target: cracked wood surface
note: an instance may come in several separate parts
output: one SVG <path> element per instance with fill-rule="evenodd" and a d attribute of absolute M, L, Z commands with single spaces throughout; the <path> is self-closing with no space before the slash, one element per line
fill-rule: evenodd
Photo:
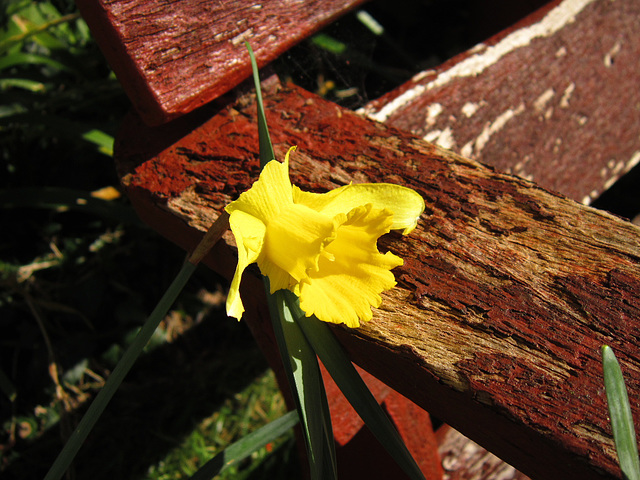
<path fill-rule="evenodd" d="M 371 118 L 410 132 L 473 159 L 534 181 L 545 188 L 560 192 L 577 201 L 588 204 L 640 161 L 640 44 L 637 40 L 640 14 L 640 3 L 636 0 L 556 0 L 512 27 L 434 69 L 420 73 L 410 81 L 367 105 L 364 110 Z"/>
<path fill-rule="evenodd" d="M 232 2 L 193 0 L 78 0 L 77 4 L 98 43 L 129 97 L 147 123 L 157 125 L 186 113 L 219 97 L 251 75 L 251 68 L 244 41 L 250 41 L 260 67 L 267 64 L 294 45 L 365 0 L 309 0 L 290 2 L 239 0 Z"/>
<path fill-rule="evenodd" d="M 334 328 L 353 360 L 393 388 L 533 478 L 606 478 L 619 476 L 608 420 L 599 348 L 609 343 L 621 361 L 637 419 L 639 412 L 640 364 L 637 354 L 640 335 L 640 230 L 630 223 L 546 191 L 525 180 L 495 171 L 405 133 L 369 120 L 296 88 L 270 86 L 264 100 L 275 150 L 280 159 L 291 144 L 299 147 L 291 159 L 291 180 L 305 190 L 323 191 L 351 182 L 394 182 L 412 187 L 424 197 L 427 208 L 416 230 L 406 238 L 392 233 L 381 240 L 381 246 L 405 258 L 405 265 L 395 270 L 398 286 L 385 294 L 382 308 L 375 311 L 373 320 L 359 329 Z M 145 221 L 169 239 L 189 250 L 223 207 L 251 185 L 258 173 L 255 105 L 247 95 L 207 119 L 191 117 L 153 130 L 132 115 L 124 124 L 116 147 L 120 174 L 129 196 Z M 207 263 L 229 279 L 235 266 L 232 235 L 227 234 L 208 258 Z M 244 303 L 262 302 L 261 285 L 254 273 L 244 275 Z"/>

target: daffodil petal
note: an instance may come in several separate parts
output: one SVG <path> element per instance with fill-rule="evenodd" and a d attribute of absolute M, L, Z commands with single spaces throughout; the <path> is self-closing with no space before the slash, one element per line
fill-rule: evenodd
<path fill-rule="evenodd" d="M 299 281 L 306 276 L 309 269 L 315 269 L 320 255 L 325 246 L 333 240 L 337 226 L 341 223 L 339 219 L 346 220 L 346 215 L 337 215 L 336 219 L 317 212 L 303 205 L 292 204 L 269 222 L 266 234 L 264 248 L 264 258 L 268 258 L 271 262 L 289 273 L 295 281 Z M 260 260 L 258 264 L 262 267 Z"/>
<path fill-rule="evenodd" d="M 246 267 L 257 260 L 261 253 L 265 237 L 266 227 L 264 223 L 259 219 L 241 210 L 234 210 L 230 215 L 229 221 L 231 229 L 235 238 L 238 250 L 238 263 L 236 269 L 229 291 L 226 304 L 227 314 L 232 317 L 240 319 L 244 310 L 240 295 L 239 287 L 243 273 Z"/>
<path fill-rule="evenodd" d="M 416 226 L 419 218 L 425 207 L 424 199 L 412 189 L 398 185 L 381 183 L 352 184 L 321 194 L 301 191 L 298 187 L 293 186 L 293 199 L 295 203 L 303 204 L 315 210 L 330 216 L 340 213 L 347 213 L 359 205 L 372 204 L 375 209 L 387 209 L 393 213 L 393 222 L 390 229 L 397 230 L 403 230 L 403 234 L 409 234 Z"/>
<path fill-rule="evenodd" d="M 283 163 L 276 160 L 270 161 L 263 169 L 258 180 L 253 185 L 251 189 L 242 193 L 239 198 L 226 206 L 225 210 L 230 214 L 236 211 L 243 211 L 250 214 L 266 223 L 271 219 L 277 216 L 282 208 L 292 204 L 292 186 L 289 177 L 289 152 L 288 152 Z"/>
<path fill-rule="evenodd" d="M 269 278 L 270 292 L 272 294 L 281 289 L 288 289 L 297 283 L 295 281 L 288 272 L 284 270 L 274 263 L 266 256 L 262 256 L 259 260 L 259 266 L 261 273 Z"/>
<path fill-rule="evenodd" d="M 313 271 L 292 291 L 299 295 L 301 308 L 308 316 L 315 315 L 321 320 L 334 323 L 344 323 L 351 328 L 359 326 L 360 320 L 367 321 L 372 318 L 371 306 L 379 307 L 381 300 L 380 293 L 395 286 L 394 274 L 389 270 L 402 264 L 402 259 L 391 253 L 382 254 L 378 251 L 376 243 L 379 236 L 388 232 L 392 221 L 391 214 L 388 210 L 375 209 L 370 204 L 354 208 L 348 215 L 347 221 L 338 228 L 336 239 L 326 247 L 327 254 L 320 257 L 317 271 Z"/>

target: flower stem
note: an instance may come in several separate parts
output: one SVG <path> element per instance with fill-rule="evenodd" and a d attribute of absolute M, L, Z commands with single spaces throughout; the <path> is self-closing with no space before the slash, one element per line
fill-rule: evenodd
<path fill-rule="evenodd" d="M 188 262 L 194 265 L 198 264 L 210 250 L 220 239 L 225 232 L 229 229 L 229 214 L 224 210 L 222 210 L 221 214 L 211 226 L 195 249 L 189 257 Z"/>

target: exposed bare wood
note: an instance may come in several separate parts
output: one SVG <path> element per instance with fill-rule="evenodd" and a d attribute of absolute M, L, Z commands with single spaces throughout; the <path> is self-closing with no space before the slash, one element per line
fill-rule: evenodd
<path fill-rule="evenodd" d="M 368 105 L 365 110 L 372 118 L 405 130 L 476 160 L 532 180 L 545 188 L 560 192 L 587 205 L 640 160 L 640 44 L 637 40 L 640 12 L 640 2 L 633 0 L 558 0 L 509 29 L 433 70 L 417 75 L 414 79 Z"/>
<path fill-rule="evenodd" d="M 319 191 L 353 182 L 384 181 L 408 185 L 422 194 L 428 207 L 418 228 L 407 238 L 391 234 L 380 244 L 405 258 L 405 265 L 396 271 L 399 286 L 387 294 L 373 321 L 357 330 L 334 329 L 354 360 L 383 381 L 533 478 L 606 478 L 619 476 L 607 417 L 599 349 L 606 342 L 618 353 L 634 399 L 640 390 L 640 361 L 637 356 L 640 333 L 640 229 L 632 224 L 545 191 L 523 179 L 499 173 L 402 132 L 368 120 L 298 89 L 271 89 L 265 100 L 275 151 L 281 157 L 292 143 L 299 147 L 291 162 L 293 181 L 304 189 Z M 190 133 L 189 121 L 152 130 L 132 116 L 124 126 L 117 147 L 120 173 L 129 195 L 145 220 L 176 243 L 190 249 L 223 206 L 249 187 L 258 175 L 255 105 L 246 98 L 215 115 Z M 206 261 L 229 278 L 234 267 L 233 239 L 228 234 Z M 245 300 L 261 299 L 261 284 L 245 274 Z M 637 418 L 640 410 L 637 400 L 631 405 Z"/>
<path fill-rule="evenodd" d="M 260 66 L 267 64 L 296 43 L 307 37 L 364 0 L 309 0 L 291 2 L 236 0 L 232 2 L 192 0 L 78 0 L 78 5 L 93 34 L 133 103 L 147 123 L 157 125 L 188 112 L 224 94 L 250 75 L 251 68 L 244 41 L 250 41 Z"/>

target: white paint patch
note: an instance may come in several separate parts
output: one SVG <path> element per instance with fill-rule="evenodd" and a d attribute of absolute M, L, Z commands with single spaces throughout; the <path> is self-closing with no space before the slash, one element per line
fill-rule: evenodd
<path fill-rule="evenodd" d="M 538 112 L 542 112 L 545 108 L 547 104 L 554 96 L 555 92 L 553 88 L 549 88 L 536 99 L 533 103 L 534 108 Z"/>
<path fill-rule="evenodd" d="M 620 52 L 621 48 L 621 42 L 622 41 L 618 40 L 605 56 L 603 62 L 606 68 L 610 68 L 613 65 L 614 61 L 614 57 Z"/>
<path fill-rule="evenodd" d="M 558 153 L 563 142 L 562 138 L 558 137 L 557 137 L 554 142 L 553 153 Z"/>
<path fill-rule="evenodd" d="M 604 185 L 603 191 L 608 189 L 616 183 L 620 176 L 620 175 L 628 172 L 640 163 L 640 151 L 635 151 L 627 162 L 619 162 L 614 159 L 609 160 L 606 165 L 610 168 L 613 168 L 612 177 L 607 180 Z M 596 198 L 597 198 L 600 192 L 596 190 L 594 190 L 582 199 L 582 204 L 588 205 Z"/>
<path fill-rule="evenodd" d="M 413 82 L 418 82 L 424 78 L 430 75 L 433 75 L 437 72 L 434 70 L 425 70 L 427 71 L 420 72 L 414 75 L 411 80 Z"/>
<path fill-rule="evenodd" d="M 427 141 L 428 142 L 434 143 L 442 133 L 442 130 L 438 129 L 437 130 L 433 130 L 428 132 L 423 136 L 423 140 Z"/>
<path fill-rule="evenodd" d="M 253 29 L 249 28 L 231 39 L 230 40 L 231 43 L 235 46 L 237 46 L 241 44 L 247 39 L 251 38 L 253 35 Z"/>
<path fill-rule="evenodd" d="M 477 103 L 470 102 L 466 102 L 463 106 L 461 110 L 464 115 L 468 118 L 472 117 L 476 112 L 479 108 L 479 104 Z"/>
<path fill-rule="evenodd" d="M 429 128 L 435 124 L 437 118 L 443 110 L 442 104 L 435 103 L 428 106 L 427 109 L 426 123 L 426 127 Z"/>
<path fill-rule="evenodd" d="M 491 124 L 487 125 L 476 139 L 464 145 L 461 152 L 463 156 L 468 157 L 479 154 L 493 135 L 500 131 L 510 120 L 517 116 L 525 110 L 524 104 L 520 104 L 516 109 L 508 109 L 496 118 Z"/>
<path fill-rule="evenodd" d="M 487 48 L 486 44 L 482 43 L 480 43 L 476 45 L 469 50 L 469 53 L 474 54 L 478 53 L 486 49 Z"/>
<path fill-rule="evenodd" d="M 575 89 L 575 82 L 574 84 L 573 82 L 568 85 L 566 89 L 564 90 L 563 95 L 560 101 L 560 107 L 563 108 L 568 108 L 569 106 L 569 101 Z"/>
<path fill-rule="evenodd" d="M 617 176 L 613 176 L 606 181 L 604 185 L 604 190 L 607 190 L 614 185 L 619 178 L 619 176 L 615 175 Z"/>
<path fill-rule="evenodd" d="M 627 166 L 626 168 L 625 162 L 621 161 L 620 161 L 616 163 L 612 169 L 612 171 L 614 174 L 618 174 L 626 170 Z"/>
<path fill-rule="evenodd" d="M 470 158 L 472 157 L 473 153 L 473 141 L 471 141 L 467 143 L 461 148 L 460 153 L 463 157 Z"/>
<path fill-rule="evenodd" d="M 525 157 L 515 165 L 513 170 L 514 172 L 515 173 L 519 175 L 524 172 L 524 168 L 526 164 L 527 164 L 531 161 L 532 157 L 532 156 L 528 154 L 529 155 L 525 155 Z"/>
<path fill-rule="evenodd" d="M 640 151 L 635 151 L 630 160 L 627 162 L 625 171 L 626 170 L 628 172 L 638 164 L 640 163 Z"/>
<path fill-rule="evenodd" d="M 596 0 L 565 0 L 553 9 L 539 22 L 511 33 L 495 45 L 488 47 L 482 52 L 468 57 L 448 70 L 443 72 L 426 85 L 417 85 L 394 99 L 377 112 L 370 113 L 369 117 L 380 122 L 384 122 L 397 110 L 407 104 L 427 90 L 442 86 L 457 78 L 476 76 L 495 63 L 510 52 L 528 45 L 536 38 L 547 37 L 552 35 L 567 25 L 573 23 L 577 15 L 587 6 Z"/>
<path fill-rule="evenodd" d="M 429 142 L 434 143 L 446 149 L 452 149 L 455 145 L 455 140 L 453 137 L 453 133 L 450 127 L 448 127 L 443 130 L 434 130 L 426 134 L 423 138 L 424 140 Z"/>
<path fill-rule="evenodd" d="M 598 197 L 600 192 L 599 191 L 594 189 L 587 195 L 583 198 L 581 203 L 585 205 L 590 205 L 593 200 L 594 199 Z"/>
<path fill-rule="evenodd" d="M 566 47 L 562 46 L 556 52 L 555 56 L 558 58 L 565 56 L 567 54 L 567 50 Z"/>

